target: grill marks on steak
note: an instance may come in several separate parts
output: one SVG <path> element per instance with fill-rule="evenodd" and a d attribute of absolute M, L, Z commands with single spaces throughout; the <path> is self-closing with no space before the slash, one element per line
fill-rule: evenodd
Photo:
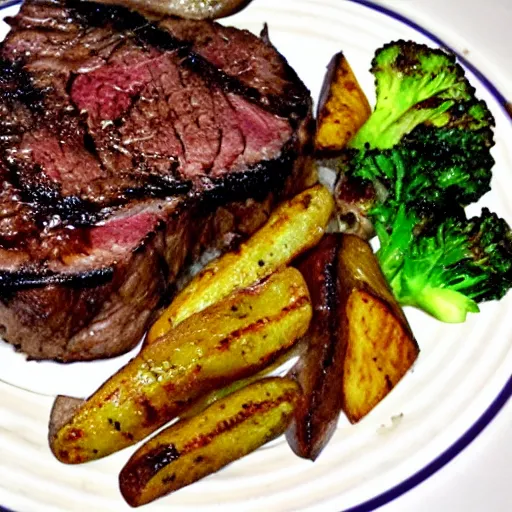
<path fill-rule="evenodd" d="M 275 59 L 275 48 L 269 43 L 267 27 L 263 30 L 262 36 L 267 44 L 262 44 L 262 39 L 256 38 L 250 32 L 230 27 L 225 27 L 210 21 L 182 20 L 175 18 L 164 18 L 158 25 L 178 40 L 190 45 L 194 53 L 203 58 L 196 59 L 192 66 L 205 67 L 205 62 L 223 71 L 226 77 L 234 80 L 225 80 L 225 87 L 237 91 L 259 103 L 266 109 L 291 119 L 298 120 L 302 119 L 308 114 L 309 100 L 305 97 L 303 85 L 296 73 L 287 63 L 285 59 Z"/>
<path fill-rule="evenodd" d="M 171 174 L 185 180 L 192 180 L 197 176 L 211 175 L 218 176 L 222 173 L 246 167 L 279 154 L 283 145 L 293 134 L 288 120 L 274 116 L 233 93 L 226 93 L 215 83 L 210 83 L 191 69 L 181 64 L 183 60 L 177 51 L 157 55 L 155 50 L 144 54 L 139 51 L 133 55 L 125 55 L 122 63 L 114 62 L 89 73 L 77 76 L 71 87 L 71 98 L 80 110 L 86 112 L 89 131 L 95 140 L 100 140 L 97 150 L 104 166 L 115 169 L 134 166 L 149 168 L 163 175 Z M 123 123 L 118 129 L 114 121 L 122 115 Z"/>
<path fill-rule="evenodd" d="M 12 29 L 0 48 L 0 314 L 7 339 L 35 358 L 55 358 L 68 361 L 114 355 L 132 347 L 142 335 L 149 318 L 187 258 L 237 232 L 249 234 L 263 222 L 274 192 L 282 190 L 287 178 L 300 188 L 309 137 L 311 102 L 307 89 L 269 42 L 246 32 L 209 22 L 192 22 L 170 18 L 152 22 L 123 8 L 68 0 L 26 0 L 17 16 L 9 21 Z"/>
<path fill-rule="evenodd" d="M 0 245 L 4 247 L 15 247 L 18 242 L 19 237 L 30 237 L 37 231 L 37 227 L 33 221 L 32 211 L 28 205 L 22 202 L 19 190 L 9 181 L 9 174 L 6 168 L 0 162 L 0 178 L 1 182 L 0 197 Z"/>
<path fill-rule="evenodd" d="M 51 113 L 32 120 L 33 132 L 23 137 L 20 147 L 10 150 L 10 161 L 30 189 L 34 174 L 49 187 L 54 182 L 62 196 L 74 195 L 81 199 L 84 211 L 120 205 L 139 195 L 166 196 L 185 191 L 188 180 L 207 175 L 219 176 L 222 172 L 243 169 L 262 160 L 278 156 L 283 143 L 293 135 L 290 121 L 263 110 L 235 93 L 247 87 L 239 78 L 227 80 L 230 72 L 240 74 L 239 67 L 247 65 L 245 53 L 228 66 L 224 58 L 219 61 L 220 70 L 190 50 L 191 44 L 159 30 L 138 16 L 116 8 L 98 7 L 89 12 L 80 4 L 59 10 L 42 2 L 31 2 L 12 25 L 25 35 L 44 28 L 45 40 L 31 46 L 27 56 L 26 42 L 16 31 L 3 45 L 3 57 L 22 58 L 35 77 L 35 85 L 45 88 L 45 112 Z M 240 32 L 252 51 L 259 45 L 263 50 L 260 63 L 272 52 L 278 71 L 283 71 L 283 61 L 275 58 L 275 50 L 248 33 Z M 125 25 L 118 34 L 105 33 L 105 18 L 118 27 Z M 202 39 L 198 49 L 206 48 L 211 54 L 213 42 Z M 204 27 L 214 34 L 216 25 L 205 22 Z M 97 18 L 100 11 L 105 13 L 102 26 Z M 235 40 L 239 32 L 233 29 L 229 32 Z M 224 43 L 228 36 L 223 34 L 219 41 Z M 148 41 L 155 41 L 157 46 L 148 46 Z M 262 84 L 260 95 L 268 88 Z M 281 85 L 283 78 L 274 80 Z"/>

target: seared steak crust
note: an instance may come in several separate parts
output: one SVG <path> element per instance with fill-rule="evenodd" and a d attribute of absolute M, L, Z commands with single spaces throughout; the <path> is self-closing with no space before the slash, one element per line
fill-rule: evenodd
<path fill-rule="evenodd" d="M 311 111 L 310 93 L 268 39 L 208 21 L 193 22 L 169 18 L 152 22 L 123 8 L 77 1 L 53 0 L 26 0 L 17 16 L 9 20 L 12 29 L 0 47 L 0 236 L 0 321 L 5 338 L 33 358 L 69 361 L 109 357 L 130 349 L 140 339 L 156 309 L 169 297 L 178 272 L 205 248 L 230 242 L 235 234 L 248 235 L 260 226 L 278 197 L 304 186 L 310 175 L 308 152 Z"/>

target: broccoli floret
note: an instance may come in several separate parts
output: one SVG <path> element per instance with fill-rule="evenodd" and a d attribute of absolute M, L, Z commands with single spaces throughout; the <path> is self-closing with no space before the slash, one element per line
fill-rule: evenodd
<path fill-rule="evenodd" d="M 350 146 L 356 148 L 368 147 L 385 149 L 393 146 L 420 124 L 429 123 L 439 127 L 448 125 L 454 116 L 460 120 L 460 108 L 467 112 L 472 108 L 474 120 L 480 120 L 484 126 L 489 124 L 490 114 L 483 103 L 474 103 L 474 89 L 467 80 L 463 70 L 452 54 L 420 44 L 402 40 L 386 45 L 376 52 L 371 70 L 375 77 L 376 91 L 376 106 L 370 117 L 352 140 Z"/>
<path fill-rule="evenodd" d="M 390 150 L 366 150 L 353 152 L 348 165 L 348 181 L 374 192 L 359 199 L 359 205 L 373 225 L 380 243 L 378 256 L 384 274 L 390 283 L 397 299 L 401 304 L 419 307 L 441 320 L 447 322 L 464 321 L 468 312 L 477 312 L 480 301 L 500 298 L 512 285 L 512 234 L 506 222 L 485 209 L 480 217 L 467 221 L 463 207 L 479 199 L 481 195 L 489 190 L 493 160 L 489 153 L 488 138 L 484 131 L 474 132 L 453 128 L 420 127 L 410 136 Z"/>
<path fill-rule="evenodd" d="M 375 110 L 353 140 L 341 161 L 341 173 L 335 190 L 340 203 L 350 215 L 356 210 L 362 216 L 366 225 L 369 219 L 380 242 L 378 257 L 383 271 L 400 303 L 418 307 L 446 322 L 464 321 L 468 312 L 476 312 L 481 301 L 501 298 L 512 285 L 512 233 L 506 222 L 484 208 L 481 216 L 468 220 L 463 209 L 489 191 L 494 161 L 492 155 L 494 119 L 484 102 L 478 100 L 463 71 L 452 55 L 411 42 L 397 41 L 377 50 L 372 69 L 376 76 L 377 100 Z"/>
<path fill-rule="evenodd" d="M 448 217 L 436 227 L 433 233 L 415 233 L 415 227 L 421 224 L 421 217 L 415 211 L 407 211 L 402 206 L 399 210 L 392 231 L 384 236 L 384 245 L 377 253 L 383 270 L 395 295 L 401 304 L 417 307 L 446 322 L 464 322 L 468 312 L 479 312 L 478 302 L 502 298 L 512 285 L 512 232 L 506 222 L 484 207 L 480 216 L 467 220 L 461 217 Z"/>
<path fill-rule="evenodd" d="M 358 188 L 374 188 L 373 203 L 366 194 L 361 212 L 372 220 L 375 216 L 382 221 L 390 208 L 393 215 L 401 202 L 413 202 L 419 199 L 433 203 L 447 201 L 465 206 L 477 200 L 489 190 L 494 160 L 490 150 L 494 144 L 493 135 L 494 118 L 483 101 L 476 99 L 474 90 L 465 77 L 463 69 L 456 63 L 453 55 L 412 42 L 398 41 L 377 50 L 372 69 L 376 73 L 377 103 L 374 111 L 353 140 L 341 168 L 346 189 Z M 436 106 L 434 115 L 431 108 L 441 97 L 447 108 L 440 112 Z M 415 118 L 414 123 L 403 122 L 410 113 Z"/>
<path fill-rule="evenodd" d="M 385 200 L 381 192 L 379 201 L 376 193 L 375 199 L 380 209 L 393 203 L 394 211 L 398 203 L 415 201 L 420 198 L 431 203 L 453 201 L 464 206 L 476 201 L 490 189 L 494 160 L 490 152 L 492 144 L 492 132 L 490 128 L 473 131 L 457 128 L 420 126 L 391 149 L 384 150 L 372 149 L 357 150 L 350 152 L 348 163 L 344 170 L 349 179 L 357 179 L 370 184 L 378 189 L 385 191 Z M 366 213 L 371 216 L 376 215 L 371 209 Z"/>

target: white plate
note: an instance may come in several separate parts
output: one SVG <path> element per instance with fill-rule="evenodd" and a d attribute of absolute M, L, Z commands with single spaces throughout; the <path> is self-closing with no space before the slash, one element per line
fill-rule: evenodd
<path fill-rule="evenodd" d="M 511 392 L 512 348 L 512 326 L 506 317 L 512 306 L 512 293 L 499 303 L 484 304 L 480 314 L 471 316 L 464 325 L 443 325 L 415 311 L 406 311 L 422 350 L 416 366 L 382 403 L 358 425 L 351 426 L 343 420 L 329 446 L 314 464 L 294 457 L 283 440 L 279 440 L 204 480 L 146 507 L 147 510 L 207 511 L 368 510 L 392 499 L 422 481 L 454 456 L 471 441 L 499 409 Z M 133 448 L 96 462 L 77 467 L 63 466 L 52 457 L 47 446 L 47 423 L 52 399 L 19 388 L 50 395 L 64 393 L 85 396 L 129 357 L 106 362 L 68 365 L 28 362 L 5 344 L 0 344 L 0 396 L 0 503 L 16 511 L 73 510 L 128 510 L 117 489 L 117 475 Z M 391 17 L 374 6 L 336 0 L 254 0 L 250 7 L 227 21 L 259 33 L 264 21 L 269 23 L 271 38 L 317 97 L 326 65 L 333 54 L 342 48 L 363 85 L 372 98 L 373 80 L 368 70 L 374 49 L 398 37 L 438 45 L 438 40 L 403 20 Z M 493 190 L 481 201 L 511 222 L 512 205 L 512 125 L 500 103 L 501 99 L 488 81 L 472 69 L 467 74 L 495 115 L 497 121 Z M 17 11 L 14 6 L 2 12 L 8 16 Z"/>

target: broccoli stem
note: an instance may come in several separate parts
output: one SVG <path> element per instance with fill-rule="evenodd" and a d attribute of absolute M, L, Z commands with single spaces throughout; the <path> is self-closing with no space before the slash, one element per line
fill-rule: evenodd
<path fill-rule="evenodd" d="M 434 288 L 427 285 L 419 287 L 418 289 L 409 289 L 405 292 L 396 282 L 392 282 L 392 288 L 397 298 L 401 305 L 415 307 L 423 310 L 440 321 L 448 323 L 464 323 L 468 313 L 475 313 L 479 312 L 478 304 L 473 300 L 454 290 L 445 288 Z"/>
<path fill-rule="evenodd" d="M 451 100 L 442 102 L 441 105 L 431 109 L 425 108 L 409 111 L 414 104 L 417 98 L 413 98 L 412 103 L 404 106 L 401 110 L 390 112 L 386 110 L 375 110 L 371 117 L 362 127 L 351 140 L 349 144 L 351 148 L 361 150 L 367 147 L 373 148 L 386 149 L 391 148 L 398 143 L 405 134 L 409 133 L 417 126 L 429 120 L 433 122 L 446 123 L 450 116 L 443 120 L 441 116 L 454 106 L 455 102 Z"/>
<path fill-rule="evenodd" d="M 392 236 L 389 235 L 387 226 L 379 222 L 374 222 L 374 228 L 380 243 L 380 248 L 377 252 L 377 256 L 382 269 L 387 279 L 391 282 L 395 277 L 402 267 L 405 256 L 404 249 L 406 249 L 411 245 L 414 238 L 414 230 L 417 220 L 414 216 L 407 215 L 406 206 L 401 203 L 392 227 Z"/>

